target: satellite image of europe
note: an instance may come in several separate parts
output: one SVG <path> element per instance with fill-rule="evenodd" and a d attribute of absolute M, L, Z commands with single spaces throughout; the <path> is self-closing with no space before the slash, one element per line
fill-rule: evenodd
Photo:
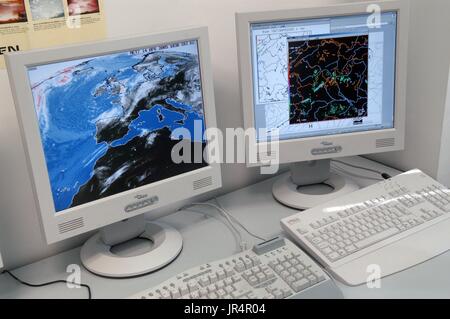
<path fill-rule="evenodd" d="M 368 115 L 368 70 L 369 40 L 368 35 L 351 36 L 311 40 L 289 41 L 289 78 L 290 112 L 290 124 L 297 124 L 346 119 L 355 119 L 355 123 L 359 119 Z"/>
<path fill-rule="evenodd" d="M 204 125 L 203 101 L 197 41 L 192 41 L 175 46 L 121 53 L 30 68 L 29 73 L 41 135 L 56 211 L 61 211 L 207 166 L 206 162 L 174 164 L 171 153 L 173 146 L 181 141 L 171 133 L 177 128 L 186 128 L 191 132 L 190 147 L 204 149 L 206 144 L 202 134 L 194 134 L 194 127 L 200 126 L 203 134 Z"/>

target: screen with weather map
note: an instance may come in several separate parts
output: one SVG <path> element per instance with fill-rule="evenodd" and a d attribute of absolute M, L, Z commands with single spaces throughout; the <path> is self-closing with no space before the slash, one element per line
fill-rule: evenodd
<path fill-rule="evenodd" d="M 181 141 L 174 130 L 180 128 L 188 129 L 192 138 L 183 141 L 184 148 L 191 147 L 193 151 L 207 147 L 204 137 L 205 122 L 198 45 L 196 40 L 149 48 L 31 67 L 28 71 L 56 212 L 61 211 L 208 166 L 205 161 L 194 161 L 177 164 L 172 160 L 172 148 Z"/>
<path fill-rule="evenodd" d="M 369 14 L 360 15 L 291 21 L 251 24 L 251 32 L 255 126 L 258 130 L 258 140 L 263 141 L 277 128 L 281 140 L 389 129 L 394 127 L 395 101 L 395 73 L 397 12 L 381 13 L 379 24 L 372 25 Z"/>

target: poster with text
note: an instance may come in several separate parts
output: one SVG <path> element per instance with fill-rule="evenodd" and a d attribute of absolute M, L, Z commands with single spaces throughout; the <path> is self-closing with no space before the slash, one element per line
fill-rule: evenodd
<path fill-rule="evenodd" d="M 95 41 L 106 37 L 106 23 L 103 11 L 103 0 L 0 0 L 0 69 L 5 68 L 4 59 L 4 55 L 7 53 L 27 50 L 37 48 L 42 48 L 73 43 Z"/>

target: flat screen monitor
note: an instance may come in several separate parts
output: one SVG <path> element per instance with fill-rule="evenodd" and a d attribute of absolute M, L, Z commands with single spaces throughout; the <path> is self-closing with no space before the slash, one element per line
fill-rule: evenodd
<path fill-rule="evenodd" d="M 221 185 L 220 168 L 215 164 L 209 164 L 206 155 L 207 142 L 204 132 L 208 127 L 216 127 L 214 100 L 209 57 L 207 31 L 203 28 L 171 33 L 123 39 L 56 49 L 27 52 L 9 56 L 7 60 L 36 194 L 37 203 L 42 215 L 48 241 L 52 242 L 163 207 L 217 188 Z M 191 160 L 179 162 L 173 160 L 174 147 L 183 142 L 185 148 L 193 153 Z M 179 129 L 189 132 L 189 137 L 179 138 Z"/>
<path fill-rule="evenodd" d="M 382 12 L 380 27 L 372 30 L 367 27 L 367 14 L 277 22 L 251 24 L 254 110 L 256 127 L 262 134 L 258 136 L 258 140 L 264 140 L 264 128 L 270 131 L 275 128 L 280 129 L 280 140 L 341 134 L 394 128 L 396 44 L 397 28 L 397 12 Z"/>
<path fill-rule="evenodd" d="M 387 1 L 368 4 L 354 4 L 281 11 L 274 11 L 237 14 L 237 23 L 242 97 L 245 127 L 256 129 L 255 144 L 266 143 L 275 131 L 280 142 L 280 163 L 286 163 L 397 150 L 402 149 L 404 145 L 407 31 L 409 10 L 402 1 Z"/>

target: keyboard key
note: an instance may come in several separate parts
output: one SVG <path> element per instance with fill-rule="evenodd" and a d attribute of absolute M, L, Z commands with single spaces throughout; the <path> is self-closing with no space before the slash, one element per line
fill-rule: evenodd
<path fill-rule="evenodd" d="M 266 270 L 265 269 L 264 274 L 267 278 L 269 280 L 275 278 L 275 274 L 271 271 L 270 270 Z"/>
<path fill-rule="evenodd" d="M 220 281 L 216 283 L 216 287 L 219 289 L 223 289 L 225 286 L 225 285 L 224 281 Z"/>
<path fill-rule="evenodd" d="M 230 277 L 234 275 L 235 273 L 235 271 L 231 268 L 225 268 L 224 272 L 225 271 L 227 277 Z"/>
<path fill-rule="evenodd" d="M 219 298 L 223 298 L 228 294 L 222 289 L 221 289 L 216 292 Z"/>
<path fill-rule="evenodd" d="M 282 299 L 284 296 L 283 292 L 280 290 L 275 290 L 273 293 L 274 297 L 277 299 Z"/>
<path fill-rule="evenodd" d="M 296 258 L 292 258 L 290 261 L 291 265 L 294 266 L 298 265 L 299 263 L 298 259 Z"/>
<path fill-rule="evenodd" d="M 249 259 L 245 259 L 244 262 L 245 268 L 248 269 L 252 267 L 253 267 L 253 262 Z"/>
<path fill-rule="evenodd" d="M 308 276 L 307 278 L 311 284 L 312 285 L 316 284 L 318 282 L 316 277 L 313 275 Z"/>
<path fill-rule="evenodd" d="M 345 249 L 341 249 L 337 251 L 339 252 L 338 253 L 341 257 L 347 255 L 347 251 Z"/>
<path fill-rule="evenodd" d="M 233 282 L 232 278 L 226 278 L 224 281 L 225 285 L 228 285 L 226 286 L 231 285 L 233 284 Z"/>
<path fill-rule="evenodd" d="M 307 276 L 311 275 L 311 271 L 307 269 L 306 269 L 301 273 L 306 277 L 309 277 Z"/>
<path fill-rule="evenodd" d="M 297 292 L 299 292 L 311 286 L 311 283 L 305 278 L 302 279 L 298 281 L 293 283 L 292 286 L 293 290 Z"/>
<path fill-rule="evenodd" d="M 302 264 L 298 264 L 295 268 L 300 272 L 304 270 L 305 268 Z"/>
<path fill-rule="evenodd" d="M 207 289 L 208 293 L 211 293 L 216 291 L 217 290 L 216 286 L 208 286 Z"/>
<path fill-rule="evenodd" d="M 173 288 L 169 290 L 170 294 L 173 299 L 177 299 L 181 297 L 181 295 L 178 289 Z"/>
<path fill-rule="evenodd" d="M 281 288 L 280 290 L 283 294 L 283 298 L 286 298 L 292 295 L 292 293 L 290 289 L 286 288 Z"/>
<path fill-rule="evenodd" d="M 358 248 L 354 245 L 349 245 L 351 246 L 347 246 L 345 249 L 348 253 L 352 253 L 358 250 Z"/>
<path fill-rule="evenodd" d="M 295 278 L 294 276 L 289 276 L 285 279 L 286 281 L 289 285 L 290 285 L 297 280 Z"/>
<path fill-rule="evenodd" d="M 258 273 L 256 276 L 258 280 L 258 282 L 261 282 L 259 283 L 266 281 L 266 275 L 265 277 L 264 273 Z"/>
<path fill-rule="evenodd" d="M 241 289 L 234 291 L 230 294 L 234 297 L 233 298 L 237 299 L 241 297 L 242 296 L 246 295 L 247 292 Z"/>
<path fill-rule="evenodd" d="M 294 276 L 297 281 L 303 278 L 304 278 L 303 274 L 299 273 L 296 273 Z"/>
<path fill-rule="evenodd" d="M 274 270 L 278 273 L 281 273 L 284 269 L 284 267 L 280 265 L 277 265 Z"/>
<path fill-rule="evenodd" d="M 199 289 L 199 285 L 196 283 L 192 281 L 191 280 L 188 284 L 188 288 L 190 292 L 191 292 L 195 291 Z"/>
<path fill-rule="evenodd" d="M 234 291 L 234 287 L 230 286 L 226 286 L 224 290 L 229 294 L 230 294 Z"/>
<path fill-rule="evenodd" d="M 374 244 L 384 239 L 391 237 L 399 232 L 397 229 L 391 228 L 391 229 L 379 233 L 373 236 L 359 242 L 356 242 L 355 244 L 357 248 L 362 249 L 369 246 Z"/>
<path fill-rule="evenodd" d="M 204 276 L 202 276 L 199 280 L 199 284 L 203 287 L 205 287 L 209 285 L 210 283 L 210 281 L 208 277 Z"/>
<path fill-rule="evenodd" d="M 235 269 L 237 272 L 241 272 L 245 270 L 245 266 L 243 262 L 242 261 L 238 261 L 236 264 Z"/>
<path fill-rule="evenodd" d="M 226 274 L 224 270 L 218 270 L 220 271 L 216 271 L 218 272 L 216 273 L 219 280 L 221 280 L 225 278 L 226 276 Z"/>
<path fill-rule="evenodd" d="M 339 259 L 340 257 L 340 255 L 338 253 L 334 252 L 330 254 L 329 253 L 328 257 L 330 260 L 334 262 L 335 261 Z"/>
<path fill-rule="evenodd" d="M 217 299 L 218 297 L 216 293 L 214 291 L 212 294 L 211 292 L 208 296 L 208 299 Z M 191 297 L 195 299 L 196 299 L 196 298 L 192 296 L 192 295 L 191 293 Z"/>

